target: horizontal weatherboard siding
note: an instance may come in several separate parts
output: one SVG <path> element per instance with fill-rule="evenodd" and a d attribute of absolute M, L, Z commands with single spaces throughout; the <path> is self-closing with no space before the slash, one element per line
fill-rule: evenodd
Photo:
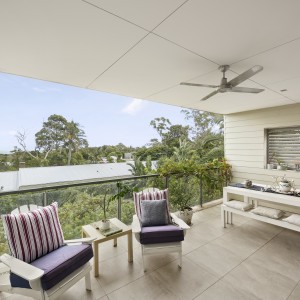
<path fill-rule="evenodd" d="M 286 175 L 289 179 L 294 179 L 296 185 L 300 190 L 300 173 L 293 170 L 284 171 L 280 170 L 270 170 L 266 169 L 267 159 L 267 153 L 266 130 L 284 127 L 284 128 L 300 126 L 300 104 L 291 105 L 240 113 L 227 115 L 224 117 L 225 121 L 225 154 L 226 158 L 233 168 L 233 182 L 242 182 L 247 179 L 250 179 L 254 182 L 264 184 L 271 184 L 275 181 L 273 177 Z M 300 137 L 295 139 L 290 140 L 288 136 L 284 136 L 280 138 L 284 146 L 290 148 L 290 155 L 291 160 L 300 160 L 300 153 L 294 149 L 294 145 L 300 145 Z M 275 150 L 279 153 L 280 149 L 274 143 L 270 149 Z"/>

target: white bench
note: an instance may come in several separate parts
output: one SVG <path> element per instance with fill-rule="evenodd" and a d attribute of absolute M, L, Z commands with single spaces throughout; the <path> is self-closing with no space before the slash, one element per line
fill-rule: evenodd
<path fill-rule="evenodd" d="M 223 188 L 223 203 L 221 206 L 221 210 L 222 224 L 225 229 L 226 224 L 233 224 L 233 214 L 237 214 L 257 220 L 293 230 L 300 232 L 300 226 L 288 223 L 279 219 L 273 219 L 268 217 L 257 215 L 248 211 L 244 211 L 237 209 L 232 208 L 227 206 L 226 202 L 231 200 L 232 196 L 230 195 L 239 195 L 243 197 L 243 201 L 247 203 L 252 203 L 256 208 L 260 200 L 279 205 L 277 204 L 288 205 L 300 209 L 300 197 L 293 196 L 281 194 L 258 191 L 244 188 L 240 188 L 228 186 Z M 281 209 L 286 211 L 285 207 Z"/>

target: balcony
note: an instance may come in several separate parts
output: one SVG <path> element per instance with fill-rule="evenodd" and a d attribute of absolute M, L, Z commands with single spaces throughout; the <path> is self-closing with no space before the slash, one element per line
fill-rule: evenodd
<path fill-rule="evenodd" d="M 193 225 L 188 232 L 183 245 L 183 267 L 180 271 L 177 266 L 176 255 L 146 257 L 147 272 L 143 273 L 139 243 L 134 241 L 134 264 L 127 263 L 127 253 L 126 238 L 121 238 L 118 247 L 114 247 L 109 243 L 101 244 L 100 257 L 100 275 L 97 279 L 92 276 L 92 292 L 85 292 L 83 280 L 64 294 L 60 299 L 180 299 L 287 299 L 291 300 L 300 298 L 300 255 L 299 250 L 300 244 L 299 233 L 256 221 L 236 216 L 234 220 L 234 225 L 230 225 L 224 230 L 221 225 L 220 206 L 218 205 L 195 213 L 193 219 Z M 9 300 L 16 299 L 29 299 L 3 293 L 0 298 Z"/>
<path fill-rule="evenodd" d="M 204 206 L 194 213 L 192 226 L 188 231 L 183 244 L 183 268 L 178 270 L 176 254 L 145 257 L 147 272 L 143 273 L 140 245 L 134 239 L 133 250 L 134 263 L 127 262 L 127 241 L 125 236 L 118 241 L 118 247 L 113 247 L 112 241 L 100 245 L 100 259 L 99 264 L 100 276 L 96 278 L 92 276 L 92 292 L 86 292 L 83 279 L 58 299 L 206 299 L 287 299 L 291 300 L 300 298 L 300 254 L 299 250 L 300 244 L 299 233 L 243 217 L 234 215 L 234 224 L 224 229 L 221 223 L 221 216 L 220 201 L 208 202 L 220 195 L 220 189 L 216 190 L 210 195 L 204 183 L 195 187 L 194 205 L 203 202 Z M 17 193 L 7 193 L 0 195 L 2 213 L 11 209 L 10 205 L 32 202 L 39 204 L 45 204 L 57 200 L 63 200 L 62 195 L 70 199 L 80 192 L 93 192 L 102 185 L 107 183 L 88 184 L 82 186 L 68 187 L 52 187 L 46 190 L 24 191 Z M 123 179 L 127 184 L 134 183 L 141 189 L 151 183 L 162 187 L 167 183 L 172 194 L 172 182 L 179 179 L 175 177 L 167 179 L 155 177 Z M 111 217 L 119 216 L 125 223 L 130 223 L 133 210 L 131 198 L 124 197 L 112 211 Z M 79 223 L 75 221 L 74 215 L 69 215 L 65 224 L 61 218 L 66 239 L 80 235 L 80 226 L 87 223 L 83 217 Z M 21 296 L 1 293 L 0 299 L 29 299 Z M 3 248 L 6 241 L 2 241 L 2 251 L 8 251 Z M 62 212 L 66 201 L 60 205 Z M 109 183 L 116 188 L 116 181 Z M 191 177 L 190 183 L 195 185 Z M 74 223 L 69 224 L 71 219 Z M 99 215 L 94 217 L 99 219 Z"/>

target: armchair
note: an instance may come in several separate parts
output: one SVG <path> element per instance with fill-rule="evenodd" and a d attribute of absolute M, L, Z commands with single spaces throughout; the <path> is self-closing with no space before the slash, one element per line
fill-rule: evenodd
<path fill-rule="evenodd" d="M 11 253 L 0 256 L 0 291 L 27 296 L 37 299 L 55 299 L 85 276 L 86 289 L 91 290 L 90 272 L 91 268 L 89 261 L 93 256 L 93 252 L 91 244 L 94 238 L 88 238 L 65 241 L 62 232 L 58 217 L 58 207 L 56 202 L 51 205 L 26 212 L 10 214 L 1 216 L 3 221 L 5 232 Z"/>
<path fill-rule="evenodd" d="M 185 236 L 186 230 L 190 228 L 185 222 L 180 219 L 174 214 L 169 212 L 168 194 L 168 190 L 148 189 L 150 190 L 145 190 L 139 193 L 134 193 L 134 200 L 136 215 L 133 215 L 132 230 L 137 240 L 141 245 L 143 269 L 146 271 L 144 259 L 145 255 L 170 253 L 173 252 L 177 252 L 179 257 L 179 262 L 178 266 L 182 268 L 182 242 Z"/>

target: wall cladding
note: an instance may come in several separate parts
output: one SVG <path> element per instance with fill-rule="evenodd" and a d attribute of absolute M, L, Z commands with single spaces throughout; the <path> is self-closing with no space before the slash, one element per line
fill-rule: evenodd
<path fill-rule="evenodd" d="M 289 179 L 294 179 L 296 187 L 300 189 L 300 172 L 289 170 L 284 171 L 280 170 L 270 170 L 266 169 L 266 160 L 265 129 L 270 128 L 296 126 L 300 126 L 300 104 L 283 106 L 240 113 L 232 114 L 224 116 L 225 124 L 224 134 L 225 142 L 225 155 L 228 161 L 232 165 L 233 171 L 233 182 L 242 182 L 246 179 L 251 179 L 254 183 L 271 184 L 273 180 L 272 176 L 283 176 L 285 173 Z"/>

